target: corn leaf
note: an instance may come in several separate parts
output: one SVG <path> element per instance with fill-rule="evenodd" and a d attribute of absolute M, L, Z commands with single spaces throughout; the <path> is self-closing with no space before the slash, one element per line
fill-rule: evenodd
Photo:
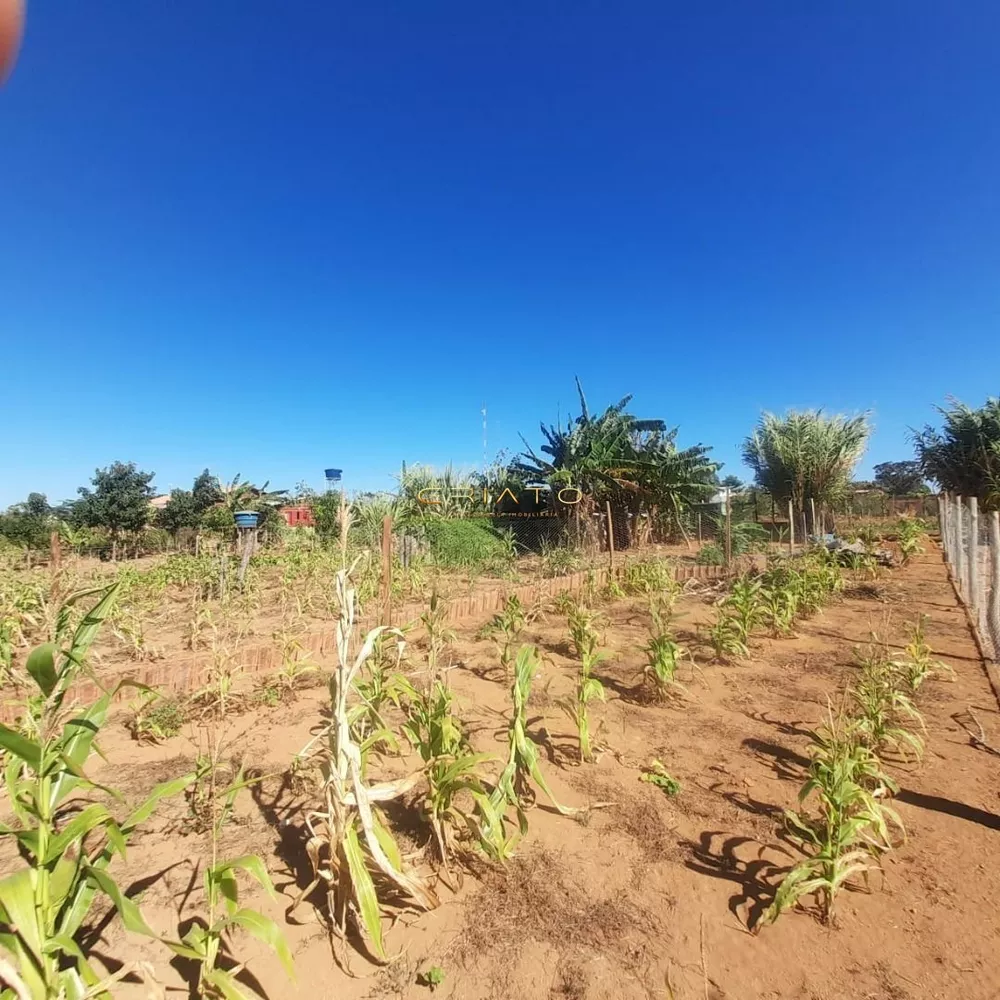
<path fill-rule="evenodd" d="M 376 954 L 381 958 L 385 958 L 379 904 L 372 879 L 367 867 L 355 827 L 351 824 L 346 831 L 343 847 L 348 863 L 354 893 L 365 928 L 372 942 Z"/>
<path fill-rule="evenodd" d="M 259 940 L 272 948 L 279 958 L 289 978 L 294 980 L 294 963 L 286 940 L 275 922 L 261 913 L 251 909 L 241 909 L 232 914 L 231 921 L 243 928 Z"/>

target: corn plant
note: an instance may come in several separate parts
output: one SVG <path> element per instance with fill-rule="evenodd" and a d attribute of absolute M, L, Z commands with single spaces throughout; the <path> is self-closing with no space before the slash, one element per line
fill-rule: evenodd
<path fill-rule="evenodd" d="M 406 720 L 402 732 L 424 762 L 427 787 L 423 805 L 425 815 L 434 833 L 441 863 L 448 870 L 454 828 L 467 829 L 477 840 L 482 841 L 481 825 L 474 815 L 460 806 L 457 801 L 461 793 L 469 792 L 477 808 L 486 796 L 480 766 L 492 758 L 487 754 L 473 752 L 461 722 L 453 712 L 454 695 L 443 682 L 437 681 L 430 691 L 419 692 L 407 684 Z"/>
<path fill-rule="evenodd" d="M 447 627 L 448 607 L 435 589 L 429 601 L 428 610 L 421 615 L 420 619 L 426 631 L 428 644 L 427 658 L 430 675 L 432 679 L 437 677 L 440 658 L 444 651 L 455 639 L 455 632 Z"/>
<path fill-rule="evenodd" d="M 362 704 L 357 709 L 356 733 L 362 740 L 374 731 L 387 730 L 382 714 L 384 708 L 389 704 L 399 706 L 401 697 L 411 688 L 400 671 L 405 647 L 402 630 L 392 632 L 383 632 L 373 645 L 372 652 L 355 678 L 353 686 Z"/>
<path fill-rule="evenodd" d="M 935 674 L 947 673 L 953 675 L 953 670 L 945 664 L 933 658 L 933 651 L 926 640 L 925 631 L 926 616 L 919 615 L 916 621 L 910 628 L 910 640 L 906 646 L 903 655 L 895 661 L 896 670 L 902 675 L 911 692 L 916 693 L 924 681 Z"/>
<path fill-rule="evenodd" d="M 783 912 L 813 894 L 819 894 L 824 920 L 832 919 L 836 896 L 849 880 L 858 875 L 866 877 L 879 855 L 891 847 L 890 823 L 902 830 L 900 819 L 884 800 L 894 789 L 874 752 L 863 743 L 857 723 L 843 716 L 835 717 L 830 711 L 826 727 L 817 734 L 810 751 L 811 760 L 807 779 L 799 794 L 800 803 L 814 794 L 818 801 L 818 817 L 812 821 L 793 811 L 786 812 L 786 820 L 794 837 L 810 856 L 789 871 L 777 889 L 772 903 L 762 916 L 762 923 L 772 922 Z"/>
<path fill-rule="evenodd" d="M 764 621 L 770 628 L 774 637 L 788 636 L 792 633 L 798 602 L 795 591 L 790 585 L 780 586 L 776 584 L 762 589 L 761 594 Z"/>
<path fill-rule="evenodd" d="M 925 527 L 918 518 L 903 516 L 897 524 L 897 537 L 903 566 L 907 564 L 913 555 L 922 553 L 925 551 L 921 543 L 926 535 Z"/>
<path fill-rule="evenodd" d="M 510 595 L 505 602 L 503 609 L 495 615 L 480 631 L 479 635 L 484 638 L 492 638 L 497 647 L 504 678 L 510 680 L 511 668 L 515 649 L 525 628 L 537 617 L 540 610 L 536 607 L 526 609 L 516 595 Z"/>
<path fill-rule="evenodd" d="M 273 920 L 256 910 L 240 906 L 236 875 L 241 871 L 253 878 L 273 900 L 277 898 L 264 862 L 258 855 L 246 855 L 232 859 L 219 859 L 218 850 L 222 829 L 230 817 L 237 796 L 249 783 L 241 766 L 229 786 L 219 792 L 215 786 L 217 756 L 213 755 L 206 768 L 209 781 L 208 796 L 210 815 L 211 859 L 204 875 L 204 889 L 208 912 L 205 920 L 196 922 L 179 940 L 165 940 L 166 945 L 176 954 L 197 964 L 199 971 L 197 990 L 200 997 L 228 1000 L 244 1000 L 247 996 L 236 978 L 246 963 L 223 969 L 218 964 L 221 950 L 232 950 L 229 940 L 236 929 L 245 931 L 272 949 L 278 957 L 290 979 L 294 979 L 294 968 L 291 953 L 283 935 Z"/>
<path fill-rule="evenodd" d="M 922 755 L 923 743 L 922 738 L 906 727 L 905 722 L 912 721 L 923 727 L 923 720 L 908 695 L 898 688 L 902 679 L 895 664 L 891 661 L 883 648 L 872 643 L 866 652 L 857 651 L 861 675 L 850 691 L 856 710 L 858 730 L 866 746 L 878 754 L 887 748 L 903 754 L 911 751 L 917 759 Z"/>
<path fill-rule="evenodd" d="M 763 622 L 764 610 L 762 605 L 761 582 L 748 576 L 743 576 L 734 582 L 729 594 L 721 601 L 721 606 L 727 610 L 737 628 L 741 642 L 746 644 L 755 628 Z"/>
<path fill-rule="evenodd" d="M 597 616 L 580 605 L 569 613 L 568 622 L 571 638 L 579 663 L 576 690 L 572 698 L 562 699 L 559 703 L 576 725 L 579 739 L 580 758 L 582 762 L 593 761 L 591 744 L 588 705 L 595 697 L 604 700 L 604 689 L 600 680 L 592 676 L 593 668 L 608 655 L 597 649 L 599 637 L 596 626 Z"/>
<path fill-rule="evenodd" d="M 645 560 L 626 563 L 622 583 L 624 591 L 629 594 L 646 596 L 664 592 L 673 592 L 675 587 L 680 589 L 675 580 L 672 568 L 668 563 L 662 560 Z"/>
<path fill-rule="evenodd" d="M 351 653 L 357 594 L 349 578 L 357 563 L 336 573 L 335 582 L 340 613 L 336 632 L 338 664 L 330 679 L 330 721 L 299 755 L 297 765 L 318 764 L 323 798 L 320 807 L 306 813 L 305 822 L 309 837 L 305 848 L 313 870 L 313 879 L 292 904 L 292 910 L 320 883 L 326 884 L 328 913 L 332 933 L 346 942 L 348 914 L 353 906 L 360 917 L 360 929 L 367 937 L 377 958 L 386 959 L 381 922 L 382 905 L 372 875 L 372 868 L 379 873 L 380 884 L 411 900 L 417 908 L 428 910 L 439 905 L 434 893 L 421 877 L 404 869 L 399 849 L 374 804 L 403 796 L 421 780 L 422 771 L 391 782 L 369 785 L 363 773 L 363 747 L 353 736 L 351 699 L 354 683 L 385 627 L 370 630 L 356 656 Z"/>
<path fill-rule="evenodd" d="M 717 660 L 727 660 L 731 658 L 747 658 L 750 654 L 749 647 L 742 637 L 742 628 L 735 618 L 724 610 L 720 609 L 715 620 L 705 631 Z"/>
<path fill-rule="evenodd" d="M 675 636 L 669 626 L 669 612 L 665 603 L 655 594 L 650 601 L 651 626 L 649 642 L 642 648 L 647 657 L 647 662 L 643 668 L 643 677 L 646 682 L 651 684 L 660 698 L 665 698 L 675 691 L 684 691 L 684 688 L 676 678 L 677 669 L 682 658 L 688 655 L 686 650 L 676 642 Z"/>
<path fill-rule="evenodd" d="M 0 724 L 0 745 L 9 757 L 3 775 L 14 823 L 0 829 L 0 834 L 16 839 L 22 865 L 0 881 L 0 949 L 14 965 L 4 962 L 3 977 L 13 992 L 4 995 L 45 1000 L 107 996 L 108 985 L 140 967 L 131 961 L 111 977 L 101 979 L 75 938 L 100 892 L 108 897 L 128 930 L 155 937 L 134 901 L 125 895 L 107 869 L 116 853 L 124 856 L 128 839 L 163 798 L 181 792 L 195 777 L 190 774 L 161 784 L 120 823 L 103 804 L 85 799 L 88 792 L 98 792 L 120 799 L 115 790 L 95 784 L 86 777 L 87 764 L 114 697 L 125 681 L 87 706 L 75 706 L 68 700 L 70 686 L 86 669 L 86 655 L 100 627 L 112 609 L 116 587 L 74 595 L 63 608 L 97 592 L 102 596 L 77 626 L 67 646 L 51 643 L 33 649 L 25 666 L 41 697 L 32 714 L 35 740 Z"/>
<path fill-rule="evenodd" d="M 504 856 L 508 856 L 514 843 L 505 837 L 503 826 L 507 806 L 515 807 L 521 836 L 526 833 L 528 827 L 526 809 L 535 799 L 527 779 L 532 778 L 562 815 L 574 815 L 578 810 L 558 804 L 538 766 L 539 752 L 537 747 L 527 734 L 527 707 L 532 681 L 540 666 L 537 648 L 530 645 L 523 645 L 515 660 L 514 680 L 511 687 L 512 713 L 508 731 L 509 748 L 507 761 L 488 800 L 488 810 L 484 810 L 484 837 L 488 842 L 502 844 Z"/>

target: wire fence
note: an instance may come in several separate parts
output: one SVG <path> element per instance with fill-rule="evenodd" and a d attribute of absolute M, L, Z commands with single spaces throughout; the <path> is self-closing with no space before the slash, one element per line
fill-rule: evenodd
<path fill-rule="evenodd" d="M 941 493 L 939 500 L 939 514 L 944 552 L 960 593 L 972 613 L 983 646 L 995 662 L 1000 654 L 1000 511 L 979 511 L 977 499 Z"/>

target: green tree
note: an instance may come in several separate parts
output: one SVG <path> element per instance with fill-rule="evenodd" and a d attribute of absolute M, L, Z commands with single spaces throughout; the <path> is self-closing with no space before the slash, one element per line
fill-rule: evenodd
<path fill-rule="evenodd" d="M 589 510 L 595 502 L 613 498 L 635 510 L 645 505 L 658 519 L 681 528 L 685 511 L 693 504 L 705 501 L 714 490 L 719 465 L 708 458 L 710 449 L 700 444 L 681 450 L 676 445 L 677 429 L 669 430 L 661 419 L 638 419 L 626 410 L 632 397 L 628 395 L 596 416 L 590 412 L 578 378 L 576 379 L 582 413 L 562 428 L 540 424 L 545 442 L 537 453 L 523 440 L 528 450 L 511 463 L 510 473 L 527 481 L 545 481 L 555 488 L 571 486 L 581 490 L 585 496 L 583 504 Z"/>
<path fill-rule="evenodd" d="M 195 508 L 200 514 L 222 501 L 223 497 L 218 478 L 212 475 L 207 467 L 194 481 L 191 493 Z"/>
<path fill-rule="evenodd" d="M 723 478 L 720 482 L 720 487 L 729 489 L 733 491 L 738 491 L 744 488 L 744 483 L 736 476 L 731 474 Z"/>
<path fill-rule="evenodd" d="M 990 397 L 978 410 L 952 399 L 948 408 L 937 408 L 944 421 L 940 431 L 928 425 L 922 432 L 914 433 L 914 444 L 924 477 L 938 483 L 942 490 L 966 496 L 976 496 L 986 509 L 1000 509 L 1000 398 Z"/>
<path fill-rule="evenodd" d="M 911 496 L 929 492 L 919 463 L 915 461 L 884 462 L 874 466 L 874 484 L 890 496 Z"/>
<path fill-rule="evenodd" d="M 765 412 L 754 431 L 743 443 L 743 460 L 754 472 L 756 482 L 780 504 L 792 501 L 795 508 L 801 511 L 810 498 L 820 504 L 829 504 L 840 499 L 849 489 L 852 473 L 864 450 L 871 428 L 865 415 L 853 417 L 826 416 L 820 411 L 791 411 L 783 418 Z"/>
<path fill-rule="evenodd" d="M 116 558 L 118 544 L 124 533 L 141 531 L 146 525 L 150 516 L 150 501 L 154 494 L 151 484 L 155 475 L 138 469 L 134 462 L 116 462 L 106 468 L 96 470 L 92 483 L 93 489 L 79 487 L 80 499 L 77 503 L 80 518 L 83 524 L 94 527 L 103 527 L 108 531 L 112 541 L 112 559 Z"/>
<path fill-rule="evenodd" d="M 171 490 L 170 498 L 161 510 L 157 512 L 155 519 L 156 526 L 167 530 L 175 537 L 182 528 L 197 528 L 200 524 L 204 513 L 199 507 L 195 499 L 193 492 L 180 489 Z"/>
<path fill-rule="evenodd" d="M 4 513 L 0 515 L 0 536 L 17 545 L 33 549 L 41 549 L 49 544 L 50 533 L 55 523 L 50 506 L 44 494 L 34 492 L 29 494 L 26 501 L 12 506 Z"/>

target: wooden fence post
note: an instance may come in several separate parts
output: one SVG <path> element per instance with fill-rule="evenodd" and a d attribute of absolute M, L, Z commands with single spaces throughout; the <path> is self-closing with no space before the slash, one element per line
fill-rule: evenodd
<path fill-rule="evenodd" d="M 794 554 L 795 537 L 794 516 L 793 501 L 789 498 L 788 505 L 789 535 L 789 553 L 790 555 Z"/>
<path fill-rule="evenodd" d="M 728 487 L 725 494 L 725 563 L 728 571 L 732 561 L 732 529 L 731 506 L 731 494 Z"/>
<path fill-rule="evenodd" d="M 990 589 L 988 617 L 988 626 L 993 648 L 993 656 L 994 662 L 1000 660 L 1000 511 L 994 510 L 990 512 Z"/>
<path fill-rule="evenodd" d="M 963 527 L 963 499 L 962 495 L 956 495 L 955 500 L 954 522 L 955 540 L 955 575 L 959 590 L 965 596 L 966 577 L 964 536 Z"/>
<path fill-rule="evenodd" d="M 612 506 L 610 501 L 606 501 L 607 532 L 609 561 L 609 574 L 612 574 L 614 570 L 614 554 L 615 550 L 614 537 L 614 532 L 612 518 Z"/>
<path fill-rule="evenodd" d="M 810 498 L 809 502 L 810 508 L 811 520 L 812 534 L 817 535 L 816 507 L 814 498 Z"/>
<path fill-rule="evenodd" d="M 383 520 L 381 553 L 382 557 L 382 572 L 381 576 L 382 592 L 383 624 L 391 625 L 392 606 L 392 515 L 386 515 Z"/>
<path fill-rule="evenodd" d="M 696 515 L 697 521 L 697 534 L 699 546 L 701 546 L 703 541 L 702 518 L 702 514 L 699 510 Z"/>
<path fill-rule="evenodd" d="M 978 498 L 974 496 L 969 498 L 968 590 L 968 601 L 978 625 L 980 604 L 979 595 L 979 561 L 978 538 L 979 527 Z"/>

